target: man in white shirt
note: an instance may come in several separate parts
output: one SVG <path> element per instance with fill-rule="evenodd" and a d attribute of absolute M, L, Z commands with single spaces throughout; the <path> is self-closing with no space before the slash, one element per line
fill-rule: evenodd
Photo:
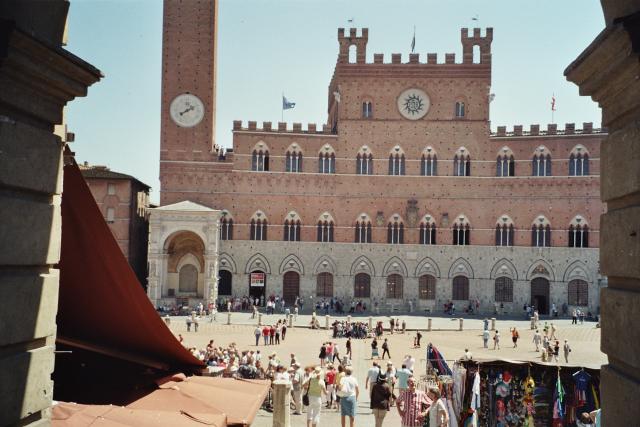
<path fill-rule="evenodd" d="M 298 415 L 302 414 L 302 387 L 304 380 L 304 371 L 300 368 L 300 364 L 296 362 L 292 365 L 293 371 L 291 375 L 292 388 L 292 392 L 295 409 L 294 414 Z"/>
<path fill-rule="evenodd" d="M 412 372 L 414 371 L 415 362 L 415 358 L 414 357 L 410 355 L 406 355 L 402 363 L 404 365 Z"/>
<path fill-rule="evenodd" d="M 367 375 L 365 382 L 365 389 L 369 389 L 370 385 L 372 390 L 374 384 L 376 384 L 378 376 L 380 375 L 380 368 L 377 362 L 375 360 L 372 364 L 372 367 L 368 370 Z"/>

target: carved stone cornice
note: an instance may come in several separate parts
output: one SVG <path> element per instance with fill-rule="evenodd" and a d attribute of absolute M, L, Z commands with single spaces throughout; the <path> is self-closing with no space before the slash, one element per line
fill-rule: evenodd
<path fill-rule="evenodd" d="M 103 75 L 98 69 L 65 50 L 37 39 L 19 30 L 12 21 L 0 20 L 0 114 L 41 128 L 50 129 L 53 124 L 59 124 L 63 122 L 62 111 L 66 103 L 80 96 L 86 96 L 88 86 L 98 81 Z"/>
<path fill-rule="evenodd" d="M 589 96 L 601 106 L 603 110 L 602 124 L 614 130 L 623 126 L 636 119 L 640 110 L 640 29 L 640 14 L 636 14 L 621 19 L 601 32 L 587 48 L 566 69 L 564 73 L 567 79 L 580 87 L 580 95 Z"/>

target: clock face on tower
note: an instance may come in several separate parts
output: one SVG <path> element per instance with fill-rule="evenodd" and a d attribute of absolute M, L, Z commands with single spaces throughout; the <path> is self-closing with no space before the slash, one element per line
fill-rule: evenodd
<path fill-rule="evenodd" d="M 175 97 L 170 105 L 170 115 L 173 121 L 180 127 L 193 127 L 200 123 L 204 116 L 204 106 L 201 100 L 197 96 L 187 93 Z"/>
<path fill-rule="evenodd" d="M 398 98 L 397 102 L 398 110 L 403 117 L 410 120 L 416 120 L 420 119 L 426 115 L 430 106 L 430 100 L 427 94 L 422 89 L 412 88 L 402 92 Z"/>

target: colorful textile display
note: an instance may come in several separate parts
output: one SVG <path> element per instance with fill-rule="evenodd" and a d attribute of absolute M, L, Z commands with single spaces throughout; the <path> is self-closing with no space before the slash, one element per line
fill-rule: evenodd
<path fill-rule="evenodd" d="M 438 375 L 447 375 L 451 376 L 452 372 L 441 353 L 440 353 L 432 343 L 429 343 L 427 347 L 427 362 L 431 365 Z"/>

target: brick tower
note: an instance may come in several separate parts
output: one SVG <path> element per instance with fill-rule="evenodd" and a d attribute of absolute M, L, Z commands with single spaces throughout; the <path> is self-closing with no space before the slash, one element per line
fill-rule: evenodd
<path fill-rule="evenodd" d="M 167 171 L 176 162 L 207 161 L 216 157 L 214 140 L 215 130 L 215 106 L 218 0 L 179 2 L 175 0 L 165 0 L 163 10 L 162 82 L 161 109 L 161 149 L 160 158 L 161 204 L 165 203 L 164 193 L 168 183 L 166 179 Z"/>

